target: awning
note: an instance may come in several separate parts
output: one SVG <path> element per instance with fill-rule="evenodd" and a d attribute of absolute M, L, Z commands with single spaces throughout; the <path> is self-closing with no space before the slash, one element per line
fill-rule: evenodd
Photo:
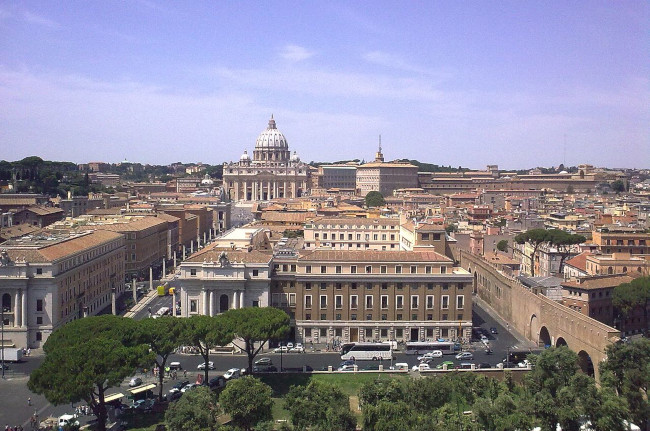
<path fill-rule="evenodd" d="M 142 392 L 156 388 L 156 384 L 150 384 L 142 386 L 130 390 L 130 393 L 134 395 Z"/>
<path fill-rule="evenodd" d="M 107 403 L 112 401 L 117 400 L 123 397 L 124 395 L 121 393 L 115 393 L 117 394 L 113 394 L 106 396 L 105 397 L 104 402 Z"/>

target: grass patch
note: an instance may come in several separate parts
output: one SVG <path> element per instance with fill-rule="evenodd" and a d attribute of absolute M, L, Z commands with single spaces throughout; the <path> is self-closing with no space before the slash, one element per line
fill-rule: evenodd
<path fill-rule="evenodd" d="M 133 431 L 154 431 L 157 425 L 164 423 L 164 412 L 153 412 L 144 414 L 140 413 L 134 414 L 126 411 L 120 419 L 127 422 L 126 428 Z"/>

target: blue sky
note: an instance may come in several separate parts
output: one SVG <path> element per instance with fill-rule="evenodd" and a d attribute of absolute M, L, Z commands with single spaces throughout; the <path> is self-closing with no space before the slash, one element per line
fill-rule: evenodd
<path fill-rule="evenodd" d="M 386 159 L 413 158 L 431 163 L 478 168 L 494 163 L 506 168 L 587 164 L 613 167 L 650 167 L 650 2 L 644 1 L 493 1 L 352 1 L 290 2 L 206 1 L 202 2 L 122 1 L 78 1 L 0 1 L 0 159 L 15 160 L 31 155 L 58 160 L 116 162 L 122 160 L 161 164 L 177 161 L 215 163 L 238 159 L 244 149 L 250 152 L 272 113 L 290 145 L 305 160 L 373 159 L 380 133 Z"/>

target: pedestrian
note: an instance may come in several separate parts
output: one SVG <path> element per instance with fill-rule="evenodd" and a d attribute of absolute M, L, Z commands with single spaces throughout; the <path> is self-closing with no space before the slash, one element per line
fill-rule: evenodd
<path fill-rule="evenodd" d="M 27 356 L 30 356 L 31 352 L 31 348 L 28 348 L 27 351 Z"/>
<path fill-rule="evenodd" d="M 27 404 L 28 402 L 28 406 L 32 406 L 31 397 L 28 397 Z"/>
<path fill-rule="evenodd" d="M 184 370 L 183 373 L 183 377 L 186 378 L 187 376 L 187 370 Z"/>

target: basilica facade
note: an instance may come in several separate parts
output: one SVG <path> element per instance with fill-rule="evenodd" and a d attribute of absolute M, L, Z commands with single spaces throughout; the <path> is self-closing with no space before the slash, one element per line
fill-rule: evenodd
<path fill-rule="evenodd" d="M 238 201 L 249 201 L 268 200 L 278 198 L 295 198 L 303 195 L 308 191 L 310 170 L 308 164 L 301 162 L 295 151 L 292 156 L 285 137 L 277 128 L 272 115 L 267 128 L 258 136 L 252 158 L 245 150 L 238 162 L 224 163 L 223 172 L 224 186 L 231 200 Z"/>

